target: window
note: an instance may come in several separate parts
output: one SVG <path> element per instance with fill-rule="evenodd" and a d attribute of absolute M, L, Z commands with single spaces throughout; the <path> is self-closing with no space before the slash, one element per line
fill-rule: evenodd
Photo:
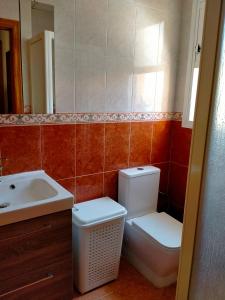
<path fill-rule="evenodd" d="M 186 80 L 185 95 L 183 117 L 182 123 L 183 127 L 187 127 L 191 128 L 193 125 L 195 110 L 198 83 L 200 62 L 201 53 L 202 45 L 202 40 L 204 23 L 205 5 L 206 0 L 193 0 L 192 14 L 191 25 L 191 29 L 189 45 L 189 51 L 188 55 Z"/>

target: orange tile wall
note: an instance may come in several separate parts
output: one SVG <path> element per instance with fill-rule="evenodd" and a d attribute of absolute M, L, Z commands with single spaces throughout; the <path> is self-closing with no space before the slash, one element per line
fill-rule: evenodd
<path fill-rule="evenodd" d="M 149 164 L 153 164 L 161 169 L 160 191 L 164 197 L 160 198 L 159 205 L 161 209 L 167 210 L 181 219 L 183 210 L 189 154 L 191 135 L 191 130 L 182 128 L 179 121 L 160 121 L 158 122 L 144 122 L 93 124 L 47 125 L 17 126 L 0 127 L 0 147 L 2 157 L 7 157 L 8 161 L 4 162 L 4 174 L 10 174 L 19 172 L 43 169 L 61 184 L 75 195 L 76 203 L 103 196 L 109 196 L 117 200 L 118 176 L 118 169 Z"/>
<path fill-rule="evenodd" d="M 187 128 L 181 128 L 181 122 L 172 122 L 171 131 L 171 149 L 170 168 L 168 188 L 169 200 L 169 213 L 182 220 L 184 207 L 186 187 L 188 169 L 190 148 L 191 144 L 191 140 L 192 130 Z"/>

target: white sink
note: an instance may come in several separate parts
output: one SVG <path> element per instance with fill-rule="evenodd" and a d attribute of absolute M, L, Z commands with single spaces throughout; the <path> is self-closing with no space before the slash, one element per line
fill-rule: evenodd
<path fill-rule="evenodd" d="M 0 177 L 0 226 L 17 222 L 53 213 L 72 208 L 74 203 L 73 195 L 65 189 L 43 171 L 32 171 L 34 172 L 29 172 Z"/>

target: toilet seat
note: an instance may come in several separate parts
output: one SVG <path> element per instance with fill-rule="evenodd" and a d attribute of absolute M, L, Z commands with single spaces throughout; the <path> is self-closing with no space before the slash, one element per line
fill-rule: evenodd
<path fill-rule="evenodd" d="M 129 220 L 135 228 L 137 230 L 143 233 L 147 239 L 151 239 L 158 243 L 162 247 L 173 250 L 179 250 L 181 245 L 182 231 L 182 223 L 178 221 L 164 212 L 159 213 L 155 212 L 155 213 L 146 214 L 146 215 Z"/>

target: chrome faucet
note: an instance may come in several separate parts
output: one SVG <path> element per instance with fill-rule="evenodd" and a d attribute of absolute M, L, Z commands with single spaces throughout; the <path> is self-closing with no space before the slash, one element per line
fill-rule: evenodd
<path fill-rule="evenodd" d="M 3 171 L 4 167 L 3 162 L 9 160 L 6 158 L 0 157 L 0 177 L 4 176 L 3 175 Z"/>

